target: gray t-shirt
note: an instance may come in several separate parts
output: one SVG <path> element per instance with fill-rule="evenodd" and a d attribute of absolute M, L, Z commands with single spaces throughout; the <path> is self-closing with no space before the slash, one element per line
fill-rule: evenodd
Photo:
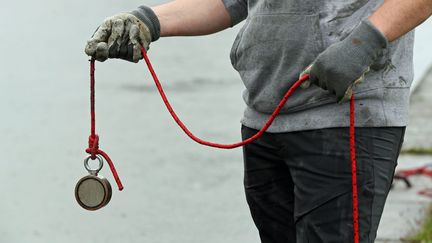
<path fill-rule="evenodd" d="M 330 45 L 343 39 L 363 20 L 367 18 L 382 4 L 384 0 L 348 0 L 344 1 L 316 0 L 223 0 L 234 25 L 246 20 L 235 40 L 231 52 L 231 61 L 233 66 L 239 73 L 246 87 L 243 97 L 247 105 L 242 122 L 246 126 L 257 129 L 262 127 L 285 93 L 298 78 L 299 74 L 323 51 Z M 371 67 L 371 71 L 366 74 L 365 81 L 354 88 L 356 107 L 356 127 L 375 127 L 406 126 L 408 121 L 409 90 L 413 79 L 413 52 L 414 30 L 388 45 L 383 56 Z M 333 95 L 315 86 L 304 90 L 298 89 L 288 101 L 268 131 L 273 132 L 283 132 L 349 126 L 349 103 L 338 104 Z"/>

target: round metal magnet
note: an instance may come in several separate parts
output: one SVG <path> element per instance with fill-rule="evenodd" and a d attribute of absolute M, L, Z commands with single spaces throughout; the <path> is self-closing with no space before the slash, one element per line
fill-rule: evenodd
<path fill-rule="evenodd" d="M 110 184 L 108 180 L 102 176 L 98 175 L 103 166 L 103 159 L 98 154 L 95 158 L 99 161 L 98 168 L 94 169 L 90 167 L 89 163 L 91 156 L 87 157 L 84 161 L 84 166 L 89 173 L 90 174 L 80 179 L 77 184 L 75 188 L 75 197 L 79 205 L 85 209 L 93 211 L 101 208 L 107 205 L 111 199 L 112 193 L 112 189 Z"/>

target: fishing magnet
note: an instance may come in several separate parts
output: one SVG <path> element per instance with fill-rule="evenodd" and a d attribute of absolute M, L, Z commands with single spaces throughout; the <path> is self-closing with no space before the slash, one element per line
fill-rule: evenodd
<path fill-rule="evenodd" d="M 96 169 L 92 169 L 89 164 L 91 156 L 87 157 L 84 161 L 84 165 L 85 169 L 89 172 L 89 175 L 85 176 L 78 181 L 75 188 L 75 197 L 79 205 L 85 209 L 92 211 L 97 210 L 107 205 L 111 199 L 112 193 L 112 189 L 110 184 L 108 180 L 102 176 L 98 175 L 103 166 L 103 158 L 97 154 L 96 159 L 98 162 L 98 166 Z"/>

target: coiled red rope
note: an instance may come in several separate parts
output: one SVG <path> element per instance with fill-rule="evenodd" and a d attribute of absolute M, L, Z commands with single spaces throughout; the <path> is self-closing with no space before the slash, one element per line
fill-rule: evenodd
<path fill-rule="evenodd" d="M 286 93 L 274 111 L 261 129 L 254 135 L 246 140 L 230 144 L 223 144 L 206 141 L 195 136 L 178 117 L 165 94 L 162 86 L 146 53 L 145 49 L 141 46 L 141 52 L 160 95 L 166 107 L 174 120 L 185 133 L 188 136 L 197 143 L 207 146 L 224 149 L 233 149 L 250 143 L 262 136 L 263 133 L 269 128 L 276 117 L 291 95 L 301 84 L 303 82 L 309 79 L 309 75 L 304 75 L 298 80 L 294 84 Z M 352 195 L 353 217 L 353 229 L 354 243 L 359 243 L 359 225 L 358 200 L 357 179 L 355 141 L 355 124 L 354 95 L 352 95 L 350 102 L 350 127 L 349 131 L 350 135 L 350 150 L 352 181 Z M 91 94 L 90 98 L 91 102 L 91 134 L 89 138 L 89 148 L 85 150 L 95 159 L 96 154 L 102 155 L 107 161 L 110 167 L 112 173 L 120 190 L 124 189 L 122 185 L 113 163 L 107 154 L 100 150 L 98 146 L 99 138 L 95 131 L 95 60 L 92 58 L 90 67 L 91 85 Z"/>

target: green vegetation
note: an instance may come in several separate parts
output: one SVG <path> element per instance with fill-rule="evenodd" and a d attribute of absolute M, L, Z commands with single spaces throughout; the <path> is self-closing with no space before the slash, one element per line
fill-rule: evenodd
<path fill-rule="evenodd" d="M 409 148 L 411 149 L 402 150 L 401 153 L 404 154 L 421 155 L 432 155 L 432 148 Z"/>
<path fill-rule="evenodd" d="M 408 240 L 408 242 L 413 243 L 432 243 L 432 207 L 430 207 L 428 211 L 427 216 L 421 229 L 416 235 Z"/>

